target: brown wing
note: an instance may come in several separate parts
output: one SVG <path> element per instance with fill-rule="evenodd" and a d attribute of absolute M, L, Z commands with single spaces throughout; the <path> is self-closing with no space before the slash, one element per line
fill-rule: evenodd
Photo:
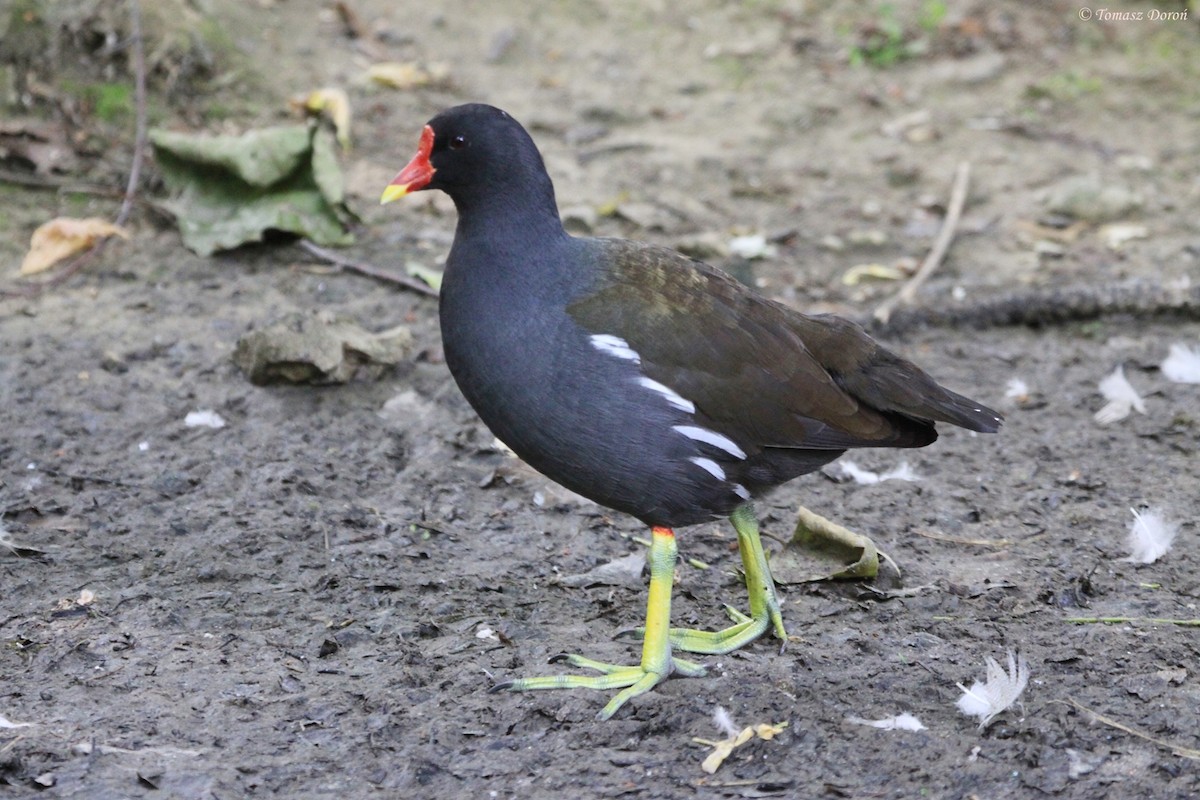
<path fill-rule="evenodd" d="M 643 373 L 686 397 L 714 427 L 745 446 L 842 450 L 865 446 L 922 446 L 937 438 L 929 421 L 949 418 L 938 405 L 953 397 L 914 366 L 878 346 L 857 326 L 839 318 L 806 317 L 759 296 L 725 274 L 666 249 L 619 240 L 597 240 L 602 277 L 586 296 L 567 307 L 572 318 L 589 332 L 621 336 L 640 356 Z"/>

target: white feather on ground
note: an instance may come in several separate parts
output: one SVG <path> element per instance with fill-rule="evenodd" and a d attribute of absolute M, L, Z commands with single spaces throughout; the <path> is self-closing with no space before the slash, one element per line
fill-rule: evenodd
<path fill-rule="evenodd" d="M 1141 513 L 1134 509 L 1130 509 L 1135 519 L 1130 526 L 1127 545 L 1131 555 L 1124 560 L 1138 563 L 1149 564 L 1155 562 L 1169 551 L 1178 533 L 1179 523 L 1170 520 L 1161 509 L 1149 509 Z"/>
<path fill-rule="evenodd" d="M 0 715 L 0 729 L 12 729 L 32 726 L 34 723 L 22 723 L 12 722 L 2 715 Z"/>
<path fill-rule="evenodd" d="M 969 689 L 957 684 L 964 694 L 958 700 L 957 707 L 964 715 L 977 717 L 980 721 L 980 729 L 984 728 L 999 714 L 1013 705 L 1025 689 L 1029 679 L 1029 665 L 1025 658 L 1009 650 L 1007 655 L 1008 667 L 1007 671 L 991 656 L 986 657 L 987 675 L 985 682 L 976 681 Z"/>
<path fill-rule="evenodd" d="M 1181 343 L 1175 343 L 1170 346 L 1169 355 L 1161 364 L 1160 368 L 1164 376 L 1169 380 L 1177 383 L 1200 384 L 1200 351 L 1192 349 Z"/>
<path fill-rule="evenodd" d="M 713 715 L 713 721 L 719 730 L 728 737 L 735 737 L 739 734 L 739 729 L 733 721 L 731 716 L 727 710 L 721 706 L 717 706 Z"/>
<path fill-rule="evenodd" d="M 1126 378 L 1122 366 L 1118 366 L 1112 373 L 1101 380 L 1098 387 L 1100 392 L 1108 402 L 1094 416 L 1095 421 L 1103 425 L 1119 421 L 1129 416 L 1132 410 L 1145 415 L 1146 409 L 1142 398 Z"/>
<path fill-rule="evenodd" d="M 894 716 L 876 720 L 870 720 L 855 716 L 846 716 L 846 721 L 855 724 L 865 725 L 885 730 L 894 730 L 917 731 L 926 730 L 926 726 L 914 715 L 905 712 Z"/>
<path fill-rule="evenodd" d="M 1023 402 L 1028 399 L 1030 392 L 1028 385 L 1024 380 L 1018 377 L 1014 377 L 1007 381 L 1004 397 L 1010 400 L 1014 400 L 1018 402 Z"/>
<path fill-rule="evenodd" d="M 214 429 L 219 429 L 226 426 L 226 422 L 216 411 L 204 409 L 190 412 L 186 415 L 184 423 L 188 427 L 204 427 Z"/>
<path fill-rule="evenodd" d="M 848 460 L 841 460 L 832 465 L 832 469 L 862 485 L 872 485 L 888 480 L 920 481 L 921 479 L 906 461 L 902 461 L 893 469 L 877 473 L 860 467 L 855 462 Z"/>

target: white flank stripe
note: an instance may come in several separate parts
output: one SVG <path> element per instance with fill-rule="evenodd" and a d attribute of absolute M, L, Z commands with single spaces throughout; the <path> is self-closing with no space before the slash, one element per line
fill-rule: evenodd
<path fill-rule="evenodd" d="M 646 388 L 659 393 L 673 406 L 686 412 L 691 413 L 695 413 L 695 407 L 693 403 L 680 395 L 668 387 L 645 376 L 638 378 L 638 383 L 642 386 Z"/>
<path fill-rule="evenodd" d="M 736 494 L 744 500 L 749 500 L 751 496 L 749 491 L 742 484 L 733 484 L 731 488 L 732 488 L 735 494 Z"/>
<path fill-rule="evenodd" d="M 700 457 L 694 457 L 689 459 L 690 461 L 703 469 L 719 480 L 723 481 L 726 480 L 726 474 L 719 464 L 711 459 Z"/>
<path fill-rule="evenodd" d="M 597 334 L 590 337 L 590 342 L 595 349 L 621 359 L 631 361 L 636 364 L 640 364 L 640 355 L 622 338 L 614 335 L 604 334 Z"/>
<path fill-rule="evenodd" d="M 695 441 L 705 443 L 722 450 L 738 459 L 746 459 L 746 454 L 734 441 L 719 433 L 699 426 L 679 425 L 672 427 L 675 431 Z"/>

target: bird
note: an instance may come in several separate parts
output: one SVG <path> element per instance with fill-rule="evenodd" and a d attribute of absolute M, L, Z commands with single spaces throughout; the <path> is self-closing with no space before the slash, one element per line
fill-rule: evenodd
<path fill-rule="evenodd" d="M 857 323 L 832 315 L 807 315 L 763 296 L 714 267 L 664 247 L 624 239 L 575 236 L 563 229 L 552 182 L 534 139 L 512 115 L 491 105 L 470 102 L 438 113 L 422 129 L 416 154 L 386 187 L 380 201 L 385 204 L 419 191 L 440 190 L 453 200 L 458 218 L 439 293 L 439 319 L 446 364 L 463 395 L 495 436 L 540 473 L 602 506 L 631 515 L 650 527 L 648 596 L 639 663 L 628 665 L 597 661 L 575 653 L 551 659 L 588 672 L 518 678 L 494 684 L 493 692 L 575 688 L 615 691 L 597 716 L 602 721 L 670 676 L 704 676 L 705 664 L 679 654 L 717 655 L 741 648 L 768 632 L 787 642 L 780 601 L 761 540 L 753 500 L 769 490 L 833 461 L 853 447 L 921 448 L 937 440 L 936 422 L 992 434 L 1003 423 L 1000 413 L 941 386 L 919 367 L 876 342 Z M 671 593 L 677 557 L 676 529 L 728 517 L 736 531 L 748 595 L 748 613 L 726 606 L 733 624 L 716 632 L 670 627 Z"/>

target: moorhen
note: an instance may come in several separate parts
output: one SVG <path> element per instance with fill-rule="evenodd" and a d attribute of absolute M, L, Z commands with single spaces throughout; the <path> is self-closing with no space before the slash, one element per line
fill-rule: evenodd
<path fill-rule="evenodd" d="M 673 655 L 674 651 L 716 655 L 737 649 L 768 631 L 787 641 L 779 602 L 759 535 L 751 498 L 861 447 L 921 447 L 936 441 L 935 421 L 990 434 L 1001 425 L 999 413 L 939 385 L 918 367 L 874 342 L 860 326 L 835 316 L 802 314 L 760 296 L 720 270 L 661 247 L 613 238 L 576 238 L 563 230 L 552 183 L 536 145 L 522 125 L 505 111 L 483 104 L 466 104 L 439 113 L 423 129 L 417 153 L 382 193 L 383 204 L 426 188 L 444 190 L 455 203 L 459 219 L 440 290 L 440 321 L 446 363 L 466 398 L 493 433 L 525 461 L 556 482 L 604 506 L 633 515 L 652 528 L 649 592 L 640 665 L 623 667 L 568 654 L 560 659 L 600 674 L 544 676 L 507 681 L 492 688 L 522 691 L 549 688 L 620 689 L 598 715 L 604 719 L 672 674 L 703 676 L 703 665 Z M 736 529 L 749 597 L 749 615 L 729 608 L 734 625 L 715 632 L 668 627 L 676 554 L 674 529 L 728 516 Z"/>

